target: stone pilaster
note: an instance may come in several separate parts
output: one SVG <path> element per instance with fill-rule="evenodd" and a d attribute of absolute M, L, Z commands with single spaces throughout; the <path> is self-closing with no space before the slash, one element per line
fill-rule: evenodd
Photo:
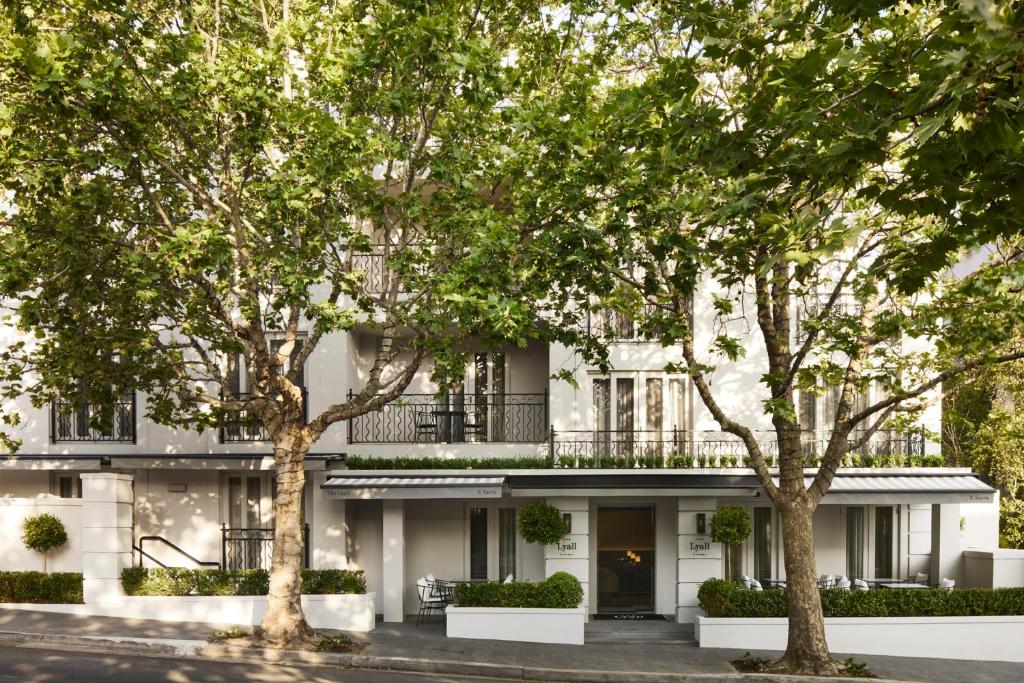
<path fill-rule="evenodd" d="M 81 475 L 83 507 L 82 532 L 82 559 L 84 598 L 87 604 L 118 602 L 124 595 L 121 584 L 121 572 L 132 565 L 133 518 L 132 512 L 134 497 L 132 474 L 104 473 L 85 473 Z"/>

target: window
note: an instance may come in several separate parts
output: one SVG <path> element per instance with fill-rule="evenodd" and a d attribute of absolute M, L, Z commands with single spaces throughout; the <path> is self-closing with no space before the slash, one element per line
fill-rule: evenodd
<path fill-rule="evenodd" d="M 593 422 L 595 433 L 595 448 L 600 453 L 607 452 L 611 428 L 611 418 L 610 395 L 611 380 L 607 378 L 598 378 L 593 380 Z"/>
<path fill-rule="evenodd" d="M 846 514 L 847 575 L 850 579 L 864 577 L 864 507 L 847 507 Z"/>
<path fill-rule="evenodd" d="M 473 398 L 475 407 L 471 424 L 482 440 L 495 441 L 503 441 L 507 438 L 506 381 L 506 358 L 503 352 L 480 353 L 474 354 L 474 370 L 473 377 L 474 387 Z"/>
<path fill-rule="evenodd" d="M 647 437 L 661 442 L 663 436 L 663 380 L 660 378 L 648 378 L 646 381 L 646 429 L 649 433 Z"/>
<path fill-rule="evenodd" d="M 894 577 L 896 573 L 894 569 L 894 548 L 896 536 L 894 529 L 895 512 L 893 506 L 876 506 L 875 511 L 874 550 L 874 578 L 887 578 Z"/>
<path fill-rule="evenodd" d="M 262 524 L 261 508 L 262 500 L 262 476 L 230 476 L 228 480 L 228 519 L 230 528 L 260 528 Z"/>
<path fill-rule="evenodd" d="M 53 442 L 74 441 L 135 442 L 135 398 L 134 391 L 117 392 L 113 387 L 102 387 L 102 393 L 106 393 L 105 401 L 110 401 L 110 405 L 104 406 L 91 402 L 85 389 L 71 397 L 55 399 L 51 405 L 51 438 Z"/>
<path fill-rule="evenodd" d="M 754 567 L 753 572 L 755 580 L 762 581 L 772 579 L 772 508 L 766 507 L 755 507 L 754 512 Z"/>
<path fill-rule="evenodd" d="M 516 518 L 516 508 L 503 507 L 499 509 L 498 545 L 499 549 L 498 568 L 498 579 L 502 580 L 509 575 L 516 576 L 517 559 L 516 554 L 517 537 Z"/>
<path fill-rule="evenodd" d="M 469 527 L 470 543 L 470 580 L 488 580 L 488 509 L 484 507 L 473 507 L 470 511 Z"/>
<path fill-rule="evenodd" d="M 81 480 L 79 474 L 51 473 L 51 477 L 50 492 L 62 498 L 82 498 L 82 493 Z"/>

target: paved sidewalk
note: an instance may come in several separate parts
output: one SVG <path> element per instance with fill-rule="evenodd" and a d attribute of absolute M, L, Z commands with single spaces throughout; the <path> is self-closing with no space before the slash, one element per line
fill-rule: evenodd
<path fill-rule="evenodd" d="M 547 676 L 558 681 L 557 670 L 602 672 L 604 680 L 626 680 L 650 673 L 649 680 L 656 680 L 658 674 L 690 675 L 694 680 L 739 679 L 728 662 L 745 654 L 741 651 L 697 648 L 689 625 L 660 622 L 594 622 L 588 625 L 587 645 L 571 646 L 446 638 L 438 620 L 417 628 L 413 622 L 401 624 L 379 624 L 376 630 L 367 634 L 353 634 L 354 639 L 367 644 L 360 657 L 351 658 L 354 666 L 404 669 L 403 662 L 422 668 L 427 661 L 434 671 L 464 673 L 455 667 L 481 665 L 494 667 L 493 676 L 523 678 L 523 670 L 539 672 L 535 677 Z M 167 643 L 204 640 L 214 628 L 203 624 L 185 624 L 0 609 L 0 635 L 29 634 L 36 640 L 80 638 L 150 639 Z M 868 656 L 856 655 L 857 661 L 865 662 L 880 677 L 891 680 L 954 683 L 965 681 L 979 683 L 1024 680 L 1024 664 Z M 752 652 L 756 656 L 769 657 L 778 653 Z M 503 673 L 503 666 L 514 673 Z"/>

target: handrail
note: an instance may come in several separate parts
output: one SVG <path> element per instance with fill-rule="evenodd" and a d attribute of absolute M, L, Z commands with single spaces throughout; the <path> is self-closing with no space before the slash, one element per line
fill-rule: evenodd
<path fill-rule="evenodd" d="M 132 545 L 132 550 L 139 553 L 140 556 L 139 565 L 141 567 L 143 563 L 143 558 L 148 559 L 163 568 L 168 568 L 165 564 L 153 556 L 143 551 L 140 546 Z"/>
<path fill-rule="evenodd" d="M 142 550 L 142 546 L 145 541 L 160 541 L 191 561 L 196 564 L 203 567 L 212 567 L 221 568 L 220 562 L 205 561 L 201 561 L 191 555 L 173 543 L 160 536 L 144 536 L 139 538 L 138 543 L 138 548 L 140 555 L 144 555 L 153 559 L 153 558 Z M 162 566 L 167 566 L 154 559 Z"/>

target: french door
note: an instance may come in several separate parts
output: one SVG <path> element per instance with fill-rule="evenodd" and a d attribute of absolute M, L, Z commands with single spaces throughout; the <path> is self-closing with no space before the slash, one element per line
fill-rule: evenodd
<path fill-rule="evenodd" d="M 467 558 L 466 575 L 471 581 L 504 580 L 510 576 L 515 578 L 520 576 L 520 564 L 519 539 L 517 531 L 517 511 L 516 507 L 493 504 L 472 504 L 467 507 L 466 528 Z"/>
<path fill-rule="evenodd" d="M 629 454 L 644 455 L 665 452 L 666 442 L 674 442 L 668 450 L 681 452 L 688 428 L 689 402 L 686 378 L 650 372 L 616 373 L 615 375 L 592 378 L 593 429 L 596 454 L 625 455 Z"/>

